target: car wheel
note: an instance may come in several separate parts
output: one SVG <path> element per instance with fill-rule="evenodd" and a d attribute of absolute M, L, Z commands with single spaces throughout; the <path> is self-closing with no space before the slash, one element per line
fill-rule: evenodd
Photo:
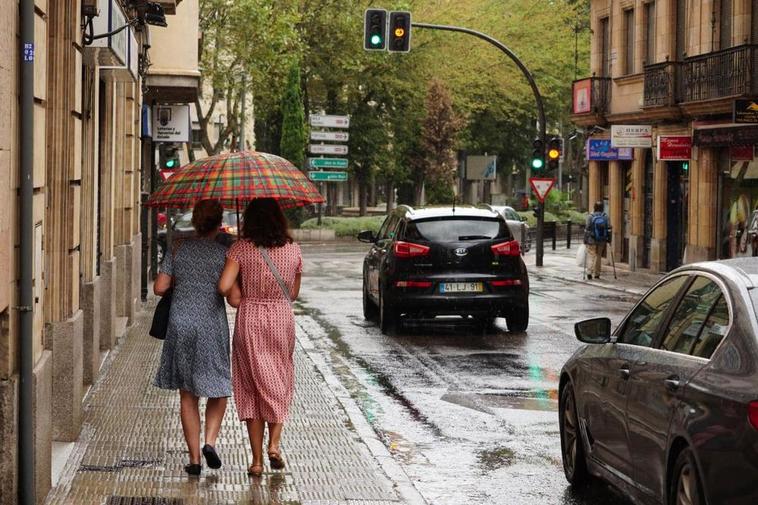
<path fill-rule="evenodd" d="M 702 498 L 702 487 L 693 454 L 689 448 L 685 448 L 679 455 L 674 466 L 673 479 L 670 491 L 669 505 L 700 505 L 704 502 Z"/>
<path fill-rule="evenodd" d="M 569 383 L 564 386 L 560 399 L 560 413 L 559 420 L 563 466 L 565 475 L 570 484 L 577 486 L 584 484 L 588 479 L 588 475 L 578 419 L 573 386 Z"/>
<path fill-rule="evenodd" d="M 364 283 L 363 292 L 363 310 L 364 318 L 369 321 L 373 321 L 377 319 L 378 312 L 376 304 L 370 299 L 366 285 Z"/>
<path fill-rule="evenodd" d="M 527 331 L 529 320 L 529 306 L 525 305 L 523 308 L 512 311 L 509 315 L 506 316 L 506 320 L 509 332 L 520 333 Z"/>
<path fill-rule="evenodd" d="M 387 335 L 395 332 L 397 325 L 397 313 L 395 308 L 387 301 L 383 291 L 380 291 L 379 304 L 379 322 L 380 330 Z"/>

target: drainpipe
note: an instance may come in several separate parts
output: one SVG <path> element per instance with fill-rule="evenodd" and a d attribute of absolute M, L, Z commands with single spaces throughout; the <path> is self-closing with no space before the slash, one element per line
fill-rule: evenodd
<path fill-rule="evenodd" d="M 34 0 L 20 0 L 20 52 L 21 66 L 20 121 L 20 238 L 19 260 L 20 266 L 19 321 L 20 361 L 19 422 L 18 424 L 19 438 L 19 504 L 24 505 L 34 505 L 35 501 L 33 407 L 33 368 L 34 364 L 33 333 L 33 269 L 34 247 L 33 196 L 33 180 L 34 130 L 33 126 L 34 100 Z"/>

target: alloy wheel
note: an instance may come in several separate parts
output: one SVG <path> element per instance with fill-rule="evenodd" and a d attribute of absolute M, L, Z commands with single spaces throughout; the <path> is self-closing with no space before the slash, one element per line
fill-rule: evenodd
<path fill-rule="evenodd" d="M 693 473 L 693 469 L 689 464 L 685 464 L 681 469 L 678 481 L 677 495 L 676 500 L 676 505 L 697 505 L 697 502 L 695 498 L 696 494 L 695 485 L 696 487 L 696 479 Z"/>
<path fill-rule="evenodd" d="M 567 473 L 574 474 L 576 466 L 577 449 L 578 439 L 578 426 L 576 420 L 574 406 L 574 399 L 573 394 L 568 394 L 564 403 L 563 415 L 564 421 L 563 425 L 564 439 L 563 447 L 565 464 Z"/>

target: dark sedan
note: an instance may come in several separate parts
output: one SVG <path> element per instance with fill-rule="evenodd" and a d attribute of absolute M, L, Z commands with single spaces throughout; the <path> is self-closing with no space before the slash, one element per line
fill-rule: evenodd
<path fill-rule="evenodd" d="M 575 324 L 578 339 L 589 344 L 575 353 L 562 370 L 560 382 L 560 425 L 564 472 L 570 483 L 578 486 L 590 476 L 600 477 L 626 492 L 635 503 L 677 505 L 753 505 L 758 503 L 758 320 L 755 313 L 758 306 L 758 258 L 688 265 L 671 273 L 650 290 L 612 333 L 610 319 L 595 319 Z"/>

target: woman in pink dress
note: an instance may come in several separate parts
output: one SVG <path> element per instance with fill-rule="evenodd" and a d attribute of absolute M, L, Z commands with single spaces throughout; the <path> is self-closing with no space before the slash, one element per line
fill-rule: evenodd
<path fill-rule="evenodd" d="M 288 231 L 287 221 L 278 203 L 272 199 L 256 199 L 249 204 L 244 214 L 241 239 L 229 249 L 225 266 L 219 282 L 219 291 L 230 298 L 230 303 L 238 307 L 233 339 L 232 362 L 232 378 L 234 398 L 240 420 L 246 422 L 254 460 L 247 473 L 255 477 L 263 473 L 263 442 L 265 425 L 268 424 L 269 434 L 268 457 L 272 469 L 285 468 L 279 446 L 284 422 L 287 418 L 294 388 L 294 366 L 295 326 L 292 302 L 299 295 L 302 264 L 300 247 L 294 243 Z"/>

